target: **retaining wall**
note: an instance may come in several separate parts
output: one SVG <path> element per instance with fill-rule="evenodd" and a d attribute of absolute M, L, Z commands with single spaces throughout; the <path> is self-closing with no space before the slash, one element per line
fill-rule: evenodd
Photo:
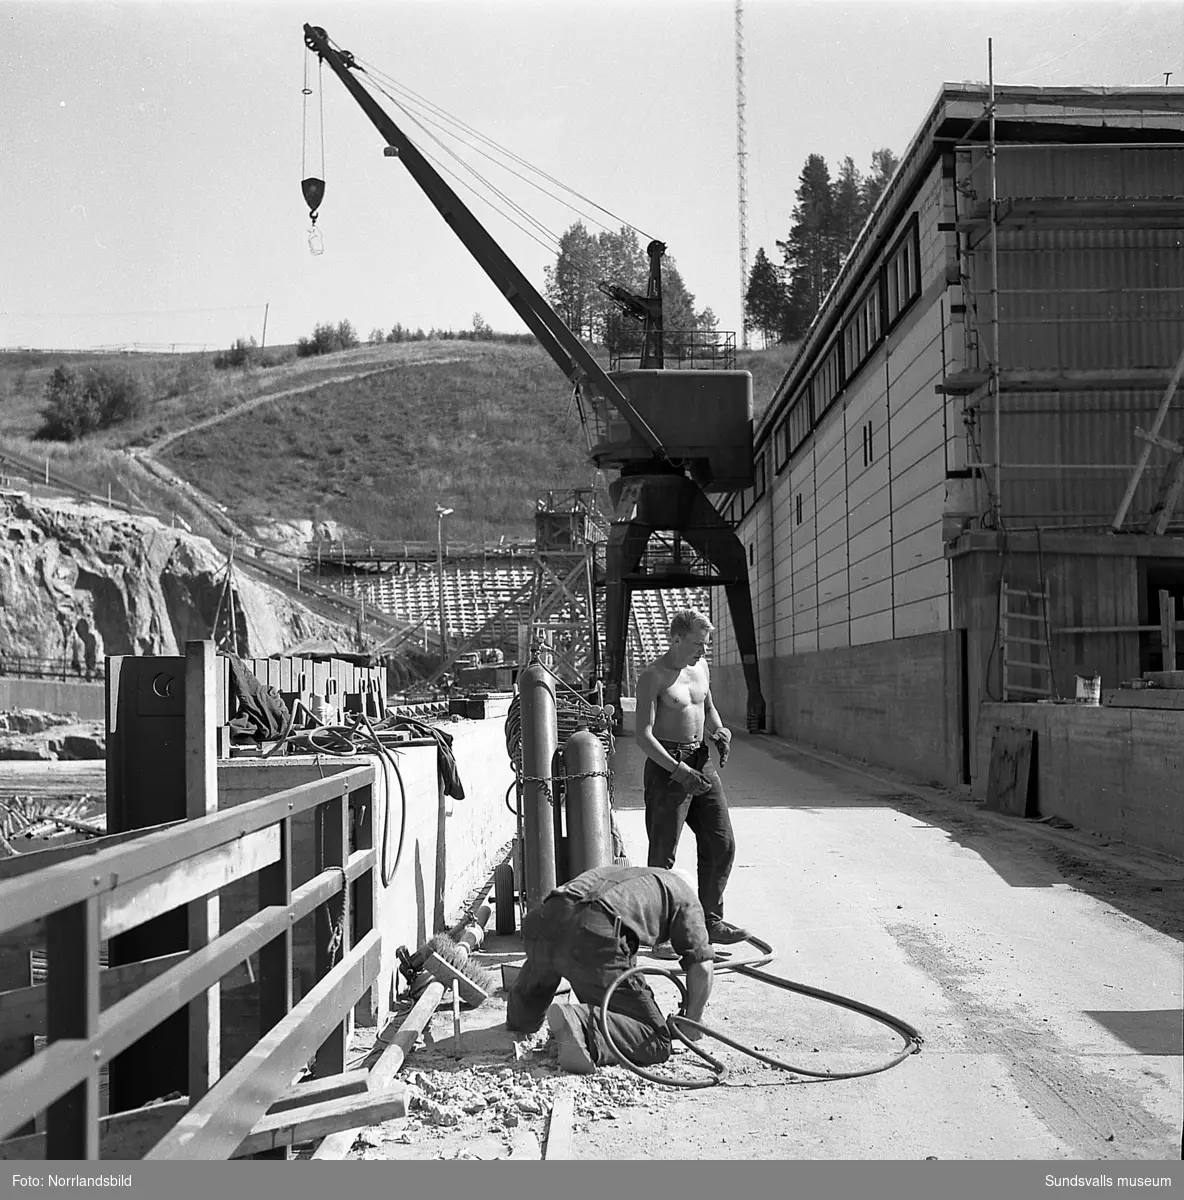
<path fill-rule="evenodd" d="M 1184 859 L 1184 711 L 1077 705 L 988 704 L 980 710 L 971 793 L 978 799 L 986 798 L 994 730 L 999 727 L 1030 729 L 1036 733 L 1035 758 L 1037 806 L 1040 816 L 1057 816 L 1083 829 Z"/>
<path fill-rule="evenodd" d="M 105 689 L 104 682 L 62 681 L 0 677 L 0 711 L 27 709 L 56 713 L 77 713 L 81 720 L 102 720 L 105 716 Z"/>
<path fill-rule="evenodd" d="M 767 705 L 767 730 L 779 736 L 909 775 L 920 782 L 956 787 L 964 779 L 960 634 L 945 632 L 761 660 L 761 682 Z M 724 721 L 744 728 L 747 692 L 741 666 L 712 666 L 712 695 Z"/>

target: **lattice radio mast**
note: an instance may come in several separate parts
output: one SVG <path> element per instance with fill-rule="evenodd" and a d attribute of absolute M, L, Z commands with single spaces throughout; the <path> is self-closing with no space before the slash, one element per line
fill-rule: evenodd
<path fill-rule="evenodd" d="M 736 84 L 738 189 L 741 321 L 741 345 L 746 351 L 749 347 L 749 325 L 746 312 L 745 300 L 748 282 L 747 166 L 745 115 L 744 42 L 743 31 L 743 0 L 735 0 L 735 56 Z"/>

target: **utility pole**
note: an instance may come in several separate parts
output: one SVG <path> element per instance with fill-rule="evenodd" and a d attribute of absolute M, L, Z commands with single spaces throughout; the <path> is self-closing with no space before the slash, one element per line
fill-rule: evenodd
<path fill-rule="evenodd" d="M 262 332 L 261 349 L 266 347 L 266 333 L 269 308 L 269 301 L 265 305 L 265 309 Z"/>
<path fill-rule="evenodd" d="M 735 0 L 735 48 L 736 80 L 738 193 L 740 274 L 741 282 L 741 348 L 749 350 L 749 327 L 745 303 L 748 281 L 747 165 L 745 115 L 746 101 L 744 67 L 743 0 Z"/>
<path fill-rule="evenodd" d="M 436 510 L 438 515 L 437 536 L 437 572 L 438 594 L 438 611 L 441 657 L 441 663 L 445 660 L 447 653 L 446 615 L 444 593 L 443 548 L 442 533 L 442 522 L 444 517 L 452 513 L 453 509 L 437 505 Z"/>

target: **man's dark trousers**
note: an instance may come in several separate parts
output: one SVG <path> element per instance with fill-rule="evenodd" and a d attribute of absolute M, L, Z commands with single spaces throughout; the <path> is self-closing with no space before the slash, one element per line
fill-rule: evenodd
<path fill-rule="evenodd" d="M 602 1001 L 612 983 L 636 964 L 637 937 L 597 903 L 586 903 L 565 895 L 553 895 L 525 916 L 522 925 L 526 961 L 508 997 L 507 1026 L 512 1030 L 531 1033 L 540 1028 L 562 978 L 567 978 L 578 1000 L 593 1009 L 587 1043 L 592 1060 L 599 1065 L 617 1062 L 601 1031 L 599 1015 Z M 608 1017 L 610 1032 L 619 1050 L 633 1063 L 643 1066 L 664 1062 L 670 1057 L 671 1036 L 652 992 L 641 975 L 628 979 L 613 995 Z"/>
<path fill-rule="evenodd" d="M 647 757 L 643 771 L 646 828 L 649 844 L 647 865 L 669 869 L 674 866 L 677 848 L 684 824 L 696 837 L 698 893 L 708 924 L 723 918 L 723 897 L 735 856 L 735 840 L 721 780 L 711 761 L 708 744 L 661 742 L 674 759 L 705 775 L 713 786 L 705 793 L 694 796 L 674 781 L 670 773 Z"/>

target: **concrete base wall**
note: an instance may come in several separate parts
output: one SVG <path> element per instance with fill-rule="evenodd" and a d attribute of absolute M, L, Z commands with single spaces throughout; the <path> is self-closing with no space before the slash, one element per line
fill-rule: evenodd
<path fill-rule="evenodd" d="M 992 738 L 997 727 L 1027 728 L 1036 731 L 1036 791 L 1040 816 L 1057 816 L 1083 829 L 1184 859 L 1184 711 L 1083 706 L 991 703 L 981 707 L 972 784 L 972 795 L 985 800 L 990 767 Z"/>
<path fill-rule="evenodd" d="M 944 632 L 779 658 L 761 663 L 761 680 L 767 706 L 767 729 L 780 736 L 904 773 L 922 782 L 954 787 L 963 781 L 963 732 L 960 633 Z M 712 667 L 712 695 L 724 720 L 744 728 L 747 691 L 741 666 Z"/>
<path fill-rule="evenodd" d="M 505 803 L 505 792 L 514 778 L 505 748 L 503 720 L 463 721 L 447 726 L 466 798 L 462 801 L 444 796 L 439 782 L 436 745 L 404 747 L 395 756 L 406 797 L 406 824 L 400 861 L 388 885 L 379 884 L 375 920 L 383 935 L 381 969 L 365 1019 L 380 1024 L 386 1020 L 399 988 L 407 986 L 398 973 L 397 947 L 405 945 L 412 951 L 456 920 L 467 897 L 488 878 L 501 852 L 515 834 L 515 820 Z M 388 873 L 398 853 L 402 806 L 398 778 L 377 759 L 295 756 L 280 760 L 238 758 L 219 763 L 219 807 L 230 807 L 327 775 L 375 761 L 379 767 L 375 788 L 375 843 L 383 862 L 384 825 L 389 811 L 385 857 Z M 251 1023 L 250 1003 L 238 992 L 223 997 L 225 1070 L 251 1042 L 234 1031 Z M 292 852 L 293 885 L 297 887 L 315 874 L 314 814 L 308 813 L 293 821 Z M 302 992 L 315 984 L 315 922 L 309 917 L 295 927 L 293 955 Z M 221 892 L 223 929 L 256 911 L 256 880 L 248 878 Z"/>
<path fill-rule="evenodd" d="M 0 678 L 0 711 L 27 709 L 57 713 L 77 713 L 80 718 L 102 720 L 105 716 L 105 690 L 103 682 L 61 681 L 15 678 Z"/>

